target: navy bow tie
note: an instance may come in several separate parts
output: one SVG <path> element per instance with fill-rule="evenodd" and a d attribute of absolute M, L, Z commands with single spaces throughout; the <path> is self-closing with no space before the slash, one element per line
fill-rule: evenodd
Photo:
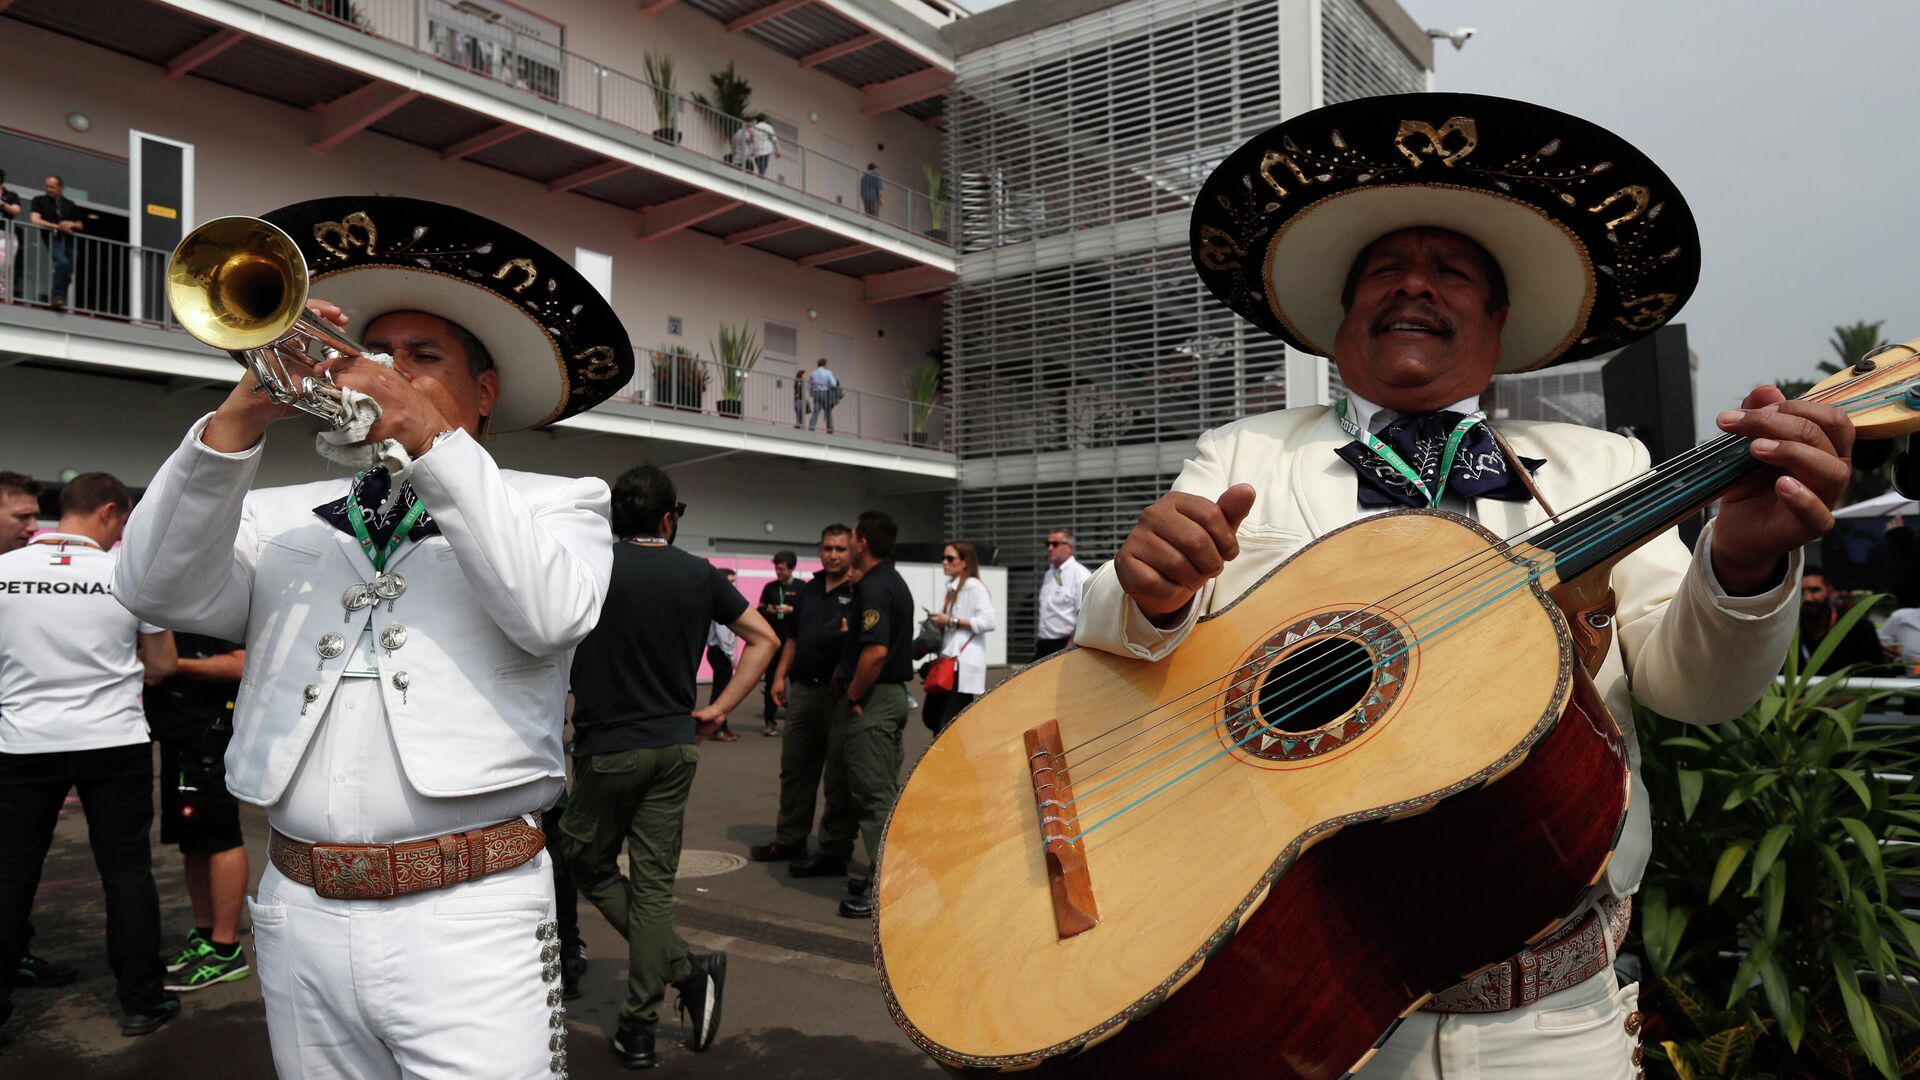
<path fill-rule="evenodd" d="M 1532 497 L 1521 479 L 1513 474 L 1484 422 L 1471 428 L 1461 442 L 1446 483 L 1446 493 L 1470 499 L 1489 498 L 1507 501 L 1525 501 Z M 1396 418 L 1376 435 L 1419 474 L 1430 490 L 1435 486 L 1448 437 L 1464 416 L 1456 411 L 1442 411 Z M 1427 498 L 1396 469 L 1358 441 L 1350 441 L 1335 452 L 1355 470 L 1359 480 L 1358 499 L 1363 508 L 1403 507 L 1426 508 Z M 1545 459 L 1519 458 L 1530 474 L 1545 463 Z"/>
<path fill-rule="evenodd" d="M 410 485 L 403 489 L 401 496 L 386 513 L 381 514 L 381 507 L 391 489 L 391 479 L 386 467 L 380 466 L 354 477 L 352 491 L 357 491 L 369 535 L 377 549 L 383 549 L 391 538 L 395 529 L 417 499 Z M 354 535 L 347 513 L 348 496 L 314 508 L 314 512 L 334 527 L 350 536 Z M 430 514 L 423 513 L 406 535 L 416 543 L 440 532 Z"/>

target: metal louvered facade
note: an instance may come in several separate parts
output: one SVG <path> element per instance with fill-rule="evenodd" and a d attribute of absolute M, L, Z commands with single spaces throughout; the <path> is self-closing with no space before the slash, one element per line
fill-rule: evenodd
<path fill-rule="evenodd" d="M 949 534 L 995 548 L 1010 574 L 1009 657 L 1023 657 L 1031 643 L 1046 531 L 1072 528 L 1081 560 L 1092 566 L 1111 557 L 1143 506 L 1165 493 L 1199 433 L 1245 415 L 1286 407 L 1289 360 L 1281 343 L 1240 320 L 1214 299 L 1192 271 L 1187 238 L 1192 198 L 1211 169 L 1252 134 L 1325 99 L 1426 87 L 1426 71 L 1372 14 L 1380 0 L 1125 0 L 961 52 L 947 102 L 950 169 L 961 258 L 947 301 L 950 401 L 962 473 L 950 503 Z"/>

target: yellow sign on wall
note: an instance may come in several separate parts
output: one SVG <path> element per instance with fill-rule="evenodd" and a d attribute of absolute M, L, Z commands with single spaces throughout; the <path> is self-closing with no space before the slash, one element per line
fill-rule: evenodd
<path fill-rule="evenodd" d="M 146 206 L 146 213 L 151 216 L 172 220 L 178 217 L 177 209 L 148 202 Z"/>

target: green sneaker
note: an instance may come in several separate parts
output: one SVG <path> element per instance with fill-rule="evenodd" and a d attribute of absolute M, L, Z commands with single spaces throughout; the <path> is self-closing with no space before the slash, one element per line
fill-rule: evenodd
<path fill-rule="evenodd" d="M 211 951 L 211 946 L 208 940 L 196 929 L 190 930 L 183 948 L 168 960 L 165 970 L 170 974 L 175 973 L 192 964 Z"/>
<path fill-rule="evenodd" d="M 221 983 L 236 981 L 249 977 L 250 970 L 244 948 L 236 944 L 232 953 L 225 956 L 218 954 L 209 943 L 198 963 L 168 978 L 164 986 L 169 991 L 190 992 Z"/>

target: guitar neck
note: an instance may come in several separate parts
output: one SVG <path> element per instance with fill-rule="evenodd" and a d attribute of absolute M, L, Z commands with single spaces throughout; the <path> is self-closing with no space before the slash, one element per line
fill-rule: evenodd
<path fill-rule="evenodd" d="M 1528 541 L 1528 545 L 1552 552 L 1557 579 L 1566 584 L 1612 563 L 1699 510 L 1759 465 L 1749 452 L 1750 438 L 1725 434 L 1662 465 L 1556 523 Z"/>

